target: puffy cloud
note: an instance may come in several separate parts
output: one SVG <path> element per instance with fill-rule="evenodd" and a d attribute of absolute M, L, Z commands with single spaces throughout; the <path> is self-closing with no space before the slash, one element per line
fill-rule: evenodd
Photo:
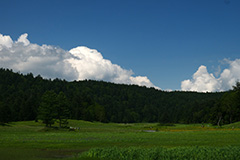
<path fill-rule="evenodd" d="M 49 45 L 42 45 L 32 44 L 27 38 L 28 34 L 25 33 L 18 38 L 18 40 L 13 42 L 10 36 L 4 36 L 0 34 L 0 67 L 8 68 L 25 73 L 31 72 L 35 75 L 39 74 L 46 78 L 59 78 L 69 80 L 82 80 L 87 79 L 102 80 L 116 83 L 133 84 L 150 87 L 155 87 L 147 77 L 138 76 L 136 77 L 133 76 L 134 73 L 130 70 L 123 69 L 118 64 L 112 64 L 110 60 L 104 59 L 101 53 L 96 50 L 88 48 L 83 46 L 74 48 L 69 51 L 66 51 L 58 47 L 53 46 Z"/>
<path fill-rule="evenodd" d="M 103 80 L 116 83 L 135 84 L 142 86 L 153 87 L 159 88 L 152 84 L 150 80 L 146 77 L 139 76 L 135 77 L 131 76 L 134 74 L 131 70 L 127 70 L 122 68 L 118 65 L 114 64 L 112 64 L 110 60 L 104 59 L 101 53 L 94 49 L 90 49 L 86 47 L 82 46 L 81 47 L 77 47 L 72 49 L 69 51 L 74 57 L 68 59 L 68 62 L 72 64 L 77 70 L 79 74 L 78 76 L 78 80 L 89 79 Z"/>
<path fill-rule="evenodd" d="M 0 51 L 4 48 L 2 47 L 7 47 L 8 48 L 12 47 L 13 42 L 10 36 L 5 36 L 1 34 L 0 35 Z"/>
<path fill-rule="evenodd" d="M 216 79 L 213 75 L 214 74 L 209 74 L 206 67 L 202 65 L 202 66 L 199 67 L 196 73 L 194 73 L 193 78 L 192 80 L 185 80 L 183 81 L 181 86 L 182 90 L 195 91 L 204 92 L 208 91 L 212 91 L 218 88 L 218 81 Z"/>
<path fill-rule="evenodd" d="M 138 76 L 136 77 L 130 77 L 131 83 L 133 84 L 137 84 L 141 86 L 153 87 L 157 89 L 161 89 L 158 87 L 153 85 L 151 81 L 145 76 Z"/>
<path fill-rule="evenodd" d="M 186 80 L 182 81 L 181 85 L 181 89 L 187 91 L 192 91 L 205 92 L 210 91 L 208 92 L 221 91 L 225 91 L 231 89 L 234 84 L 235 86 L 236 81 L 239 81 L 240 79 L 240 59 L 237 59 L 233 61 L 228 60 L 224 60 L 229 64 L 229 68 L 223 70 L 219 77 L 217 78 L 212 75 L 214 74 L 209 74 L 206 67 L 202 65 L 203 66 L 200 66 L 196 73 L 195 72 L 191 80 Z"/>
<path fill-rule="evenodd" d="M 78 77 L 78 72 L 71 66 L 72 65 L 65 60 L 71 57 L 69 53 L 62 49 L 57 47 L 45 45 L 40 46 L 36 44 L 31 44 L 27 39 L 27 33 L 19 37 L 18 41 L 14 42 L 8 47 L 3 47 L 0 53 L 0 67 L 9 68 L 13 69 L 15 71 L 19 71 L 25 73 L 33 72 L 35 75 L 40 74 L 44 77 L 49 78 L 64 78 L 68 80 L 72 80 Z"/>
<path fill-rule="evenodd" d="M 219 81 L 220 82 L 222 86 L 221 87 L 222 90 L 226 90 L 231 89 L 234 84 L 235 86 L 236 81 L 240 81 L 240 59 L 237 59 L 233 61 L 227 60 L 226 60 L 229 65 L 229 68 L 228 69 L 224 69 L 220 76 Z"/>
<path fill-rule="evenodd" d="M 25 34 L 23 34 L 18 38 L 17 43 L 23 43 L 24 46 L 26 46 L 30 44 L 30 41 L 27 39 L 28 35 L 26 32 Z"/>
<path fill-rule="evenodd" d="M 119 66 L 115 64 L 112 64 L 111 61 L 104 59 L 102 55 L 96 50 L 81 46 L 76 48 L 72 49 L 69 51 L 74 57 L 68 60 L 77 70 L 79 74 L 78 79 L 80 80 L 89 79 L 104 80 L 112 82 L 121 83 L 130 83 L 129 79 L 132 74 L 133 74 L 132 71 L 125 70 L 123 69 Z"/>

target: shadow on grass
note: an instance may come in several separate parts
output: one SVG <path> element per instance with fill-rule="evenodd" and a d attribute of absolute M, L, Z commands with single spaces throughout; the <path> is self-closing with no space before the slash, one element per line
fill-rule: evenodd
<path fill-rule="evenodd" d="M 69 160 L 78 158 L 78 155 L 85 151 L 87 150 L 71 150 L 65 149 L 67 150 L 61 149 L 57 150 L 47 149 L 35 149 L 17 148 L 0 148 L 0 159 L 7 160 L 34 160 L 44 160 L 65 159 Z"/>
<path fill-rule="evenodd" d="M 1 126 L 13 127 L 9 124 L 7 123 L 0 123 L 0 127 Z"/>

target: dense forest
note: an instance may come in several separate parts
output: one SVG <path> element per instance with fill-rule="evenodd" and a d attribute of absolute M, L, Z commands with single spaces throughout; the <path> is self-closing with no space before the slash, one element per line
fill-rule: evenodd
<path fill-rule="evenodd" d="M 55 117 L 58 116 L 58 120 L 69 119 L 85 120 L 92 121 L 125 123 L 140 122 L 180 123 L 212 123 L 218 125 L 240 121 L 240 85 L 238 82 L 232 90 L 227 92 L 205 93 L 174 91 L 171 92 L 142 87 L 135 85 L 115 84 L 107 82 L 89 80 L 68 82 L 64 80 L 58 79 L 51 80 L 49 79 L 44 79 L 39 75 L 35 77 L 31 73 L 24 75 L 19 73 L 15 73 L 11 70 L 7 69 L 0 69 L 0 122 L 5 123 L 12 121 L 33 120 L 42 119 L 40 113 L 50 112 L 44 106 L 48 104 L 56 105 L 58 110 L 52 110 L 51 112 Z"/>

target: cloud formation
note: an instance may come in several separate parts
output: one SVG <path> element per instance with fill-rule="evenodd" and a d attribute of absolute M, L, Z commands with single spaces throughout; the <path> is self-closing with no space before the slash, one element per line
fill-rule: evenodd
<path fill-rule="evenodd" d="M 111 60 L 104 59 L 101 53 L 94 49 L 92 49 L 82 46 L 74 48 L 69 51 L 64 50 L 58 47 L 53 46 L 49 45 L 42 45 L 32 44 L 27 38 L 28 34 L 26 33 L 20 36 L 17 41 L 13 41 L 10 36 L 7 36 L 0 34 L 0 67 L 13 69 L 15 71 L 19 71 L 23 73 L 27 73 L 31 72 L 35 75 L 39 74 L 45 78 L 58 78 L 65 79 L 69 81 L 76 80 L 86 80 L 84 79 L 102 80 L 110 82 L 128 84 L 136 84 L 142 86 L 153 87 L 157 88 L 147 77 L 143 76 L 138 76 L 134 77 L 133 71 L 124 69 L 116 64 L 112 64 Z"/>
<path fill-rule="evenodd" d="M 191 91 L 206 92 L 225 91 L 233 88 L 232 87 L 236 82 L 240 80 L 240 59 L 237 59 L 233 61 L 227 60 L 226 59 L 224 60 L 228 63 L 229 67 L 223 70 L 218 78 L 214 77 L 214 75 L 210 73 L 208 73 L 207 68 L 208 67 L 201 65 L 198 69 L 194 74 L 191 80 L 186 80 L 182 81 L 181 85 L 181 89 L 185 91 Z"/>
<path fill-rule="evenodd" d="M 194 73 L 192 80 L 184 80 L 181 85 L 182 90 L 191 91 L 197 91 L 201 92 L 212 91 L 218 88 L 218 83 L 217 79 L 212 75 L 214 74 L 209 74 L 206 67 L 206 66 L 201 65 L 198 69 L 197 72 Z"/>
<path fill-rule="evenodd" d="M 77 78 L 77 71 L 73 68 L 71 64 L 66 60 L 72 56 L 62 49 L 54 46 L 44 45 L 40 46 L 36 44 L 31 44 L 27 38 L 28 35 L 26 34 L 21 35 L 17 41 L 12 41 L 11 37 L 7 36 L 0 35 L 0 67 L 9 68 L 15 71 L 19 71 L 23 73 L 27 73 L 31 72 L 35 75 L 39 74 L 46 78 L 63 78 L 68 80 L 72 80 Z"/>
<path fill-rule="evenodd" d="M 1 33 L 0 36 L 0 46 L 1 48 L 0 49 L 1 51 L 3 46 L 8 48 L 12 47 L 13 42 L 10 36 L 3 36 Z"/>

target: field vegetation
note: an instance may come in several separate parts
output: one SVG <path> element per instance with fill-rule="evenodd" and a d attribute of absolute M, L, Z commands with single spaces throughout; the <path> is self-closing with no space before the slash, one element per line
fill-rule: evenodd
<path fill-rule="evenodd" d="M 69 120 L 69 126 L 77 129 L 73 130 L 66 128 L 59 128 L 57 124 L 53 125 L 51 128 L 47 127 L 41 122 L 28 121 L 16 122 L 12 122 L 0 127 L 0 159 L 68 159 L 156 159 L 186 159 L 212 159 L 213 156 L 216 159 L 240 159 L 240 123 L 236 123 L 219 127 L 208 124 L 194 124 L 189 125 L 179 124 L 166 125 L 157 123 L 139 123 L 125 124 L 92 122 L 73 120 Z"/>

